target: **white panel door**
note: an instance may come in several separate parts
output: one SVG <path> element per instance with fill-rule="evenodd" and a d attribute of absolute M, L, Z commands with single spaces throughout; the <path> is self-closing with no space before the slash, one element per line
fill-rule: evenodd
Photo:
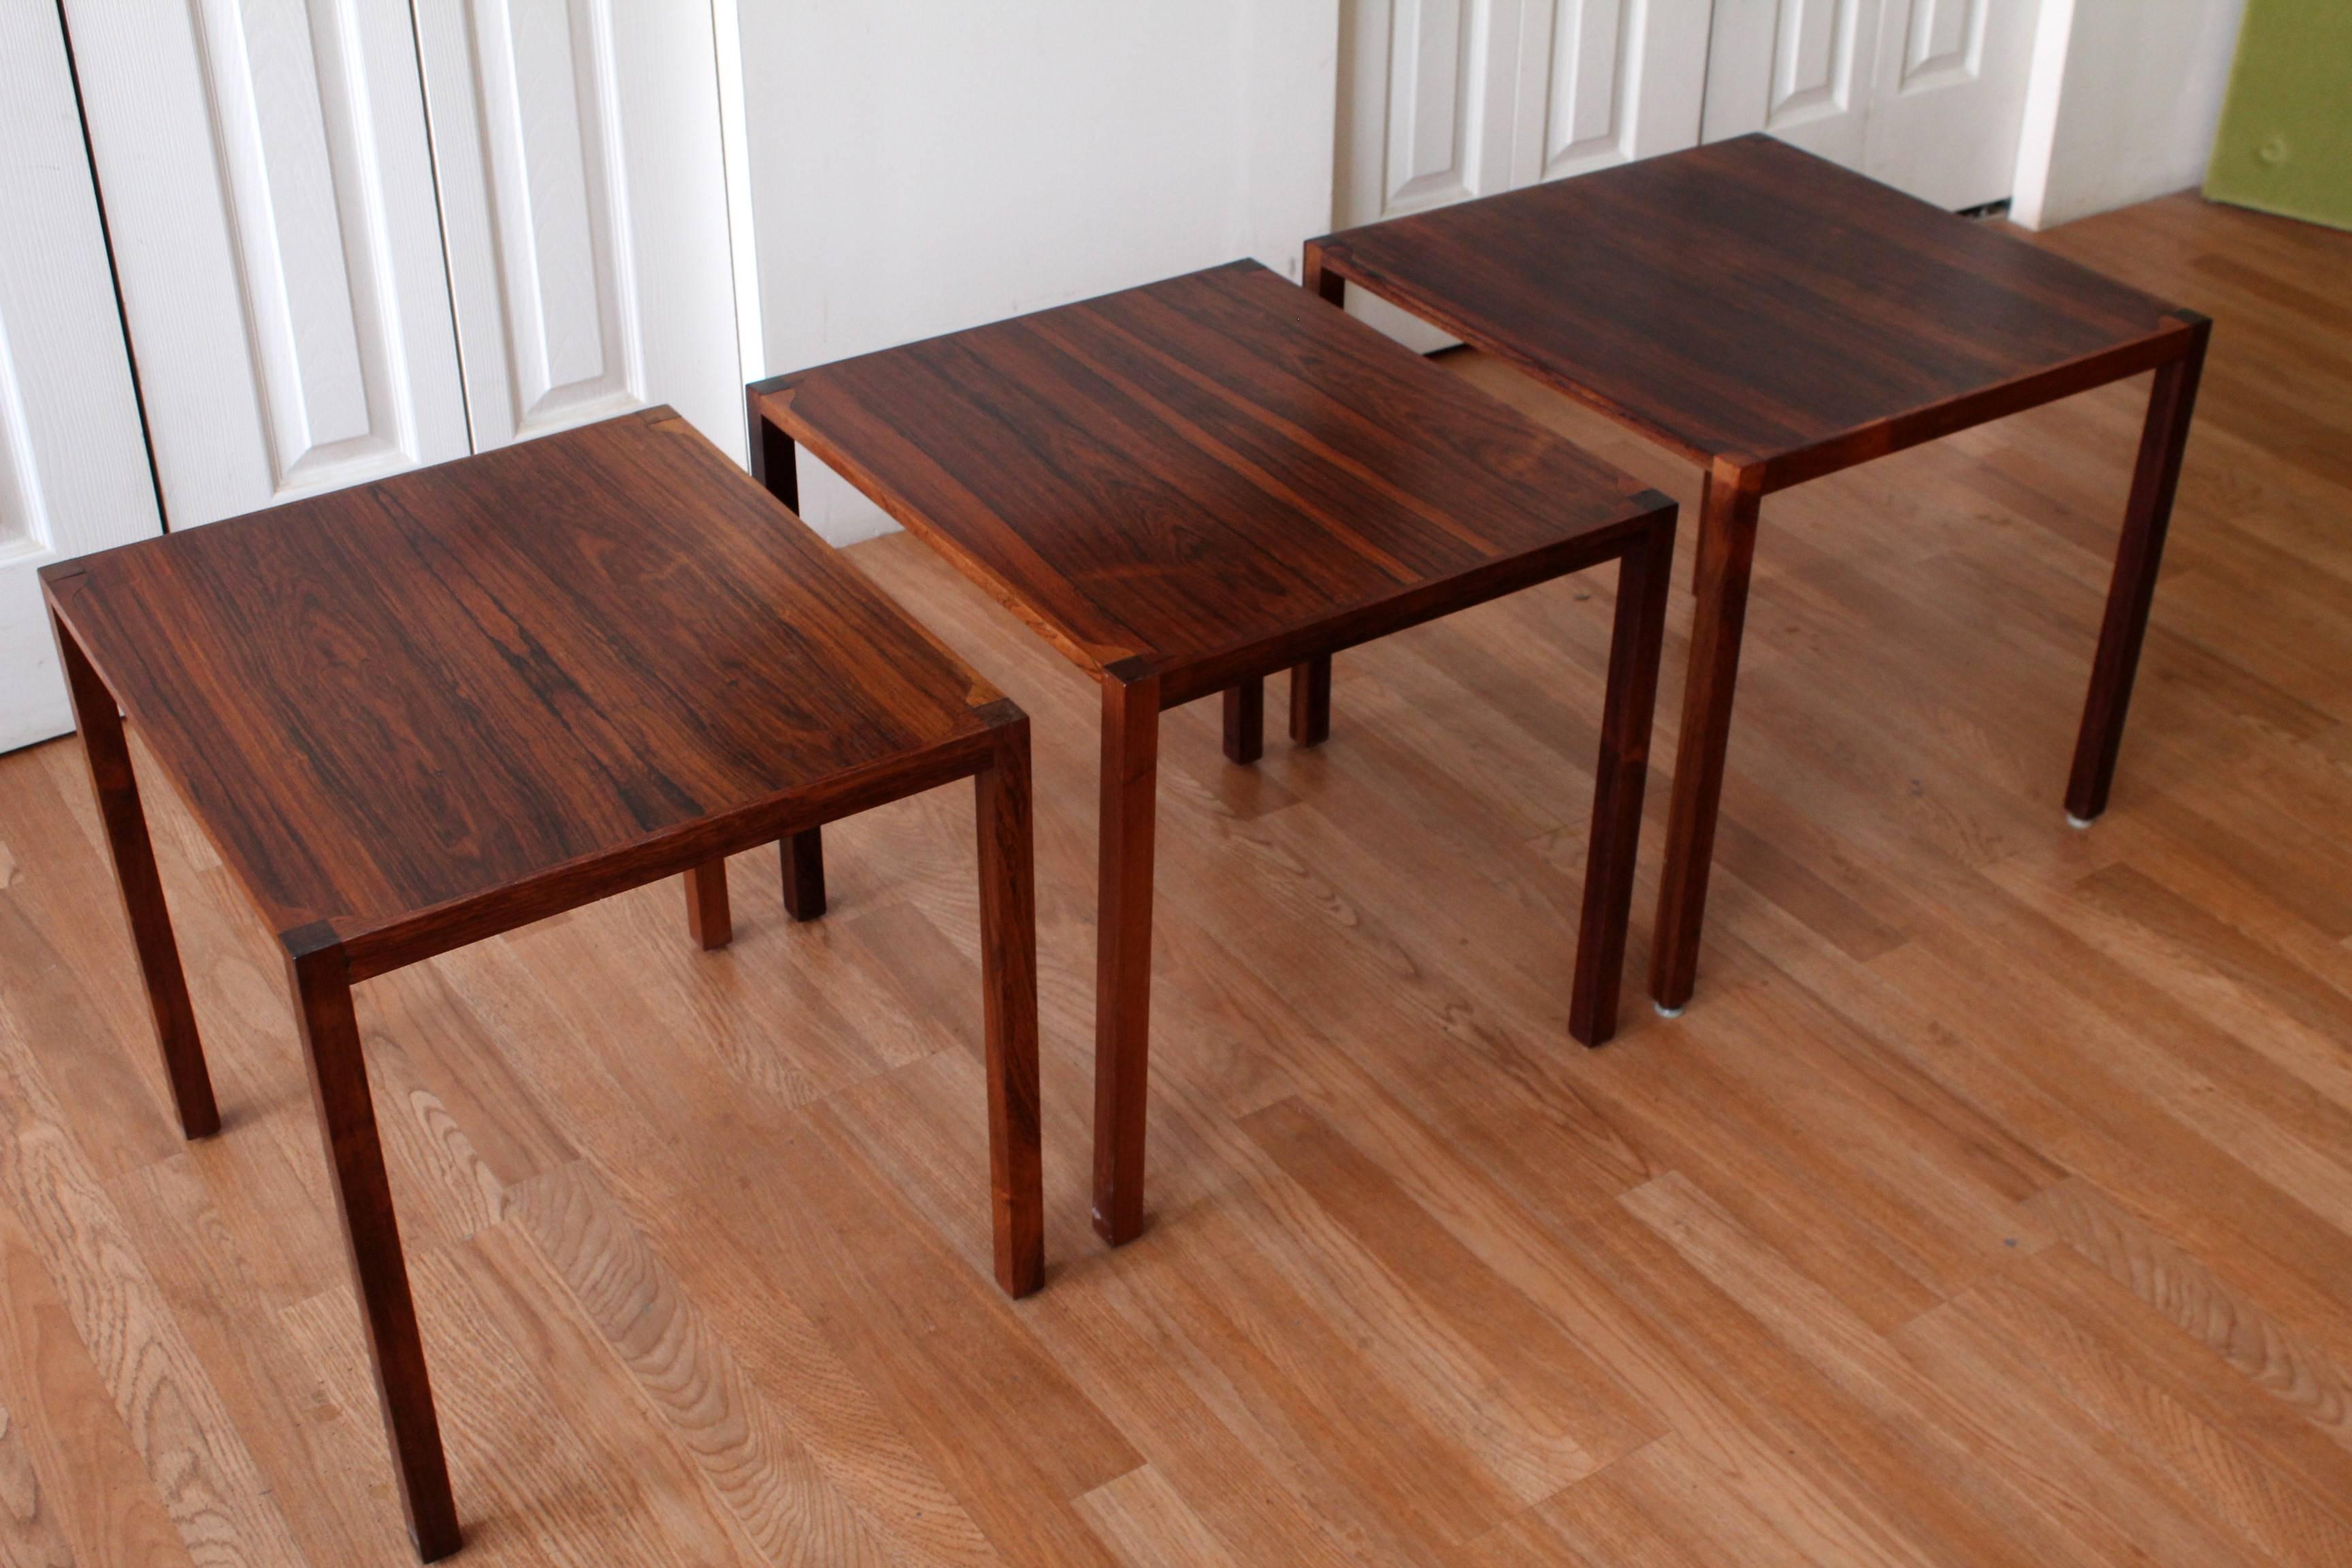
<path fill-rule="evenodd" d="M 1707 142 L 1760 131 L 1853 168 L 1863 167 L 1867 114 L 1875 77 L 1881 0 L 1717 0 L 1709 52 L 1703 135 Z"/>
<path fill-rule="evenodd" d="M 480 450 L 658 402 L 671 405 L 740 462 L 745 455 L 742 384 L 711 7 L 699 0 L 415 0 L 474 447 Z"/>
<path fill-rule="evenodd" d="M 1523 0 L 1512 185 L 1573 175 L 1693 145 L 1699 140 L 1709 21 L 1709 0 Z"/>
<path fill-rule="evenodd" d="M 2011 195 L 2038 0 L 1717 0 L 1708 58 L 1703 137 L 1709 142 L 1760 130 L 1950 209 L 1978 206 Z"/>
<path fill-rule="evenodd" d="M 1340 165 L 1337 191 L 1341 227 L 1375 221 L 1508 188 L 1511 177 L 1521 0 L 1354 0 L 1346 16 Z"/>
<path fill-rule="evenodd" d="M 2038 11 L 2038 0 L 1885 0 L 1877 71 L 1866 135 L 1864 172 L 1947 208 L 1960 210 L 2011 196 Z"/>
<path fill-rule="evenodd" d="M 36 574 L 42 564 L 157 533 L 160 525 L 64 46 L 53 0 L 0 0 L 0 751 L 70 731 L 73 723 Z"/>
<path fill-rule="evenodd" d="M 467 438 L 413 36 L 405 6 L 362 0 L 65 0 L 168 521 L 178 528 L 464 454 Z"/>

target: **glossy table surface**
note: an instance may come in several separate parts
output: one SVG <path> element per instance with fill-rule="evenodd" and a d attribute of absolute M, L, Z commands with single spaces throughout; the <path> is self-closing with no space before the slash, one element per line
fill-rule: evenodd
<path fill-rule="evenodd" d="M 1343 232 L 1312 244 L 1327 267 L 1695 458 L 1749 467 L 1851 447 L 1850 461 L 1906 442 L 1884 439 L 1888 423 L 1991 393 L 2084 360 L 2178 338 L 2186 330 L 2172 306 L 1987 224 L 1959 217 L 1759 133 Z"/>
<path fill-rule="evenodd" d="M 1169 703 L 1580 565 L 1611 558 L 1670 500 L 1259 267 L 1243 262 L 760 383 L 757 408 L 938 547 L 1086 668 L 1160 676 Z"/>
<path fill-rule="evenodd" d="M 756 804 L 827 784 L 989 726 L 974 710 L 997 696 L 675 414 L 658 408 L 70 562 L 44 574 L 58 610 L 275 931 L 324 920 L 346 942 Z"/>

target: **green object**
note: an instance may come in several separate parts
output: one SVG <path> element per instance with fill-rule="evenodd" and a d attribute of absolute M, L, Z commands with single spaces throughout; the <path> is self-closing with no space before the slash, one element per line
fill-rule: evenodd
<path fill-rule="evenodd" d="M 2203 192 L 2213 199 L 2352 230 L 2352 0 L 2247 0 L 2234 65 Z"/>

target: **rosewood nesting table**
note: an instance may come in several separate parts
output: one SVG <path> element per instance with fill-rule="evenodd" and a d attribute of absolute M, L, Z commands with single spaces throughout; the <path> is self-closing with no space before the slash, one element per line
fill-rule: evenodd
<path fill-rule="evenodd" d="M 2153 368 L 2154 384 L 2064 804 L 2071 822 L 2084 827 L 2105 809 L 2210 329 L 2208 321 L 1984 225 L 1957 216 L 1759 134 L 1328 236 L 1306 247 L 1307 285 L 1337 304 L 1349 282 L 1420 316 L 1705 467 L 1693 632 L 1654 952 L 1652 993 L 1662 1012 L 1679 1011 L 1693 989 L 1760 500 L 1767 492 Z"/>
<path fill-rule="evenodd" d="M 1613 1030 L 1675 518 L 1675 503 L 1254 263 L 1237 264 L 759 383 L 749 389 L 755 463 L 776 488 L 793 484 L 795 443 L 803 444 L 996 596 L 1100 684 L 1102 706 L 1094 1224 L 1115 1245 L 1141 1228 L 1158 723 L 1164 709 L 1223 692 L 1226 755 L 1242 763 L 1260 755 L 1264 677 L 1290 667 L 1294 741 L 1323 738 L 1330 652 L 1602 562 L 1619 562 L 1615 618 L 1570 1013 L 1576 1037 L 1597 1043 Z"/>
<path fill-rule="evenodd" d="M 657 409 L 45 568 L 42 576 L 183 1129 L 195 1138 L 221 1126 L 124 739 L 127 715 L 283 945 L 394 1465 L 416 1549 L 429 1562 L 457 1549 L 459 1533 L 352 1005 L 355 983 L 650 880 L 685 873 L 697 933 L 706 947 L 726 940 L 724 857 L 963 776 L 976 779 L 996 1275 L 1013 1295 L 1035 1289 L 1042 1270 L 1028 724 L 1021 711 L 967 669 L 679 417 Z"/>

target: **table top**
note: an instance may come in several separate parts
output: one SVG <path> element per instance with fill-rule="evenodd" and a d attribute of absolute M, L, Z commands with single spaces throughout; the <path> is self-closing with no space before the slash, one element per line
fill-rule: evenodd
<path fill-rule="evenodd" d="M 324 922 L 352 941 L 652 842 L 729 813 L 803 795 L 1003 721 L 997 695 L 679 417 L 656 409 L 61 563 L 42 573 L 51 602 L 277 931 Z"/>
<path fill-rule="evenodd" d="M 1981 222 L 1961 218 L 1760 133 L 1343 232 L 1318 242 L 1324 265 L 1697 460 L 1779 467 L 1773 483 L 1803 477 L 2151 365 L 2179 352 L 2196 317 Z"/>
<path fill-rule="evenodd" d="M 1158 675 L 1166 704 L 1619 553 L 1671 501 L 1252 261 L 1242 262 L 762 382 L 753 391 L 761 412 L 935 545 L 1084 668 L 1129 680 Z"/>

